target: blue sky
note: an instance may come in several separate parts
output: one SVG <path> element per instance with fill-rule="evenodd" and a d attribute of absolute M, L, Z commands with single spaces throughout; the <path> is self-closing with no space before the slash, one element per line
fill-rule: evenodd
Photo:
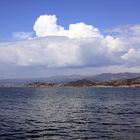
<path fill-rule="evenodd" d="M 140 15 L 139 17 L 140 9 L 140 0 L 0 0 L 0 78 L 17 78 L 46 77 L 56 75 L 69 75 L 73 74 L 90 75 L 107 72 L 115 73 L 120 72 L 140 72 Z"/>
<path fill-rule="evenodd" d="M 69 23 L 74 23 L 83 21 L 84 23 L 93 25 L 97 27 L 101 30 L 102 30 L 115 27 L 121 25 L 132 24 L 136 24 L 140 22 L 140 15 L 139 17 L 140 9 L 140 0 L 1 0 L 0 3 L 0 39 L 10 39 L 12 35 L 13 32 L 20 32 L 18 31 L 30 32 L 33 30 L 32 28 L 35 21 L 38 16 L 42 14 L 55 14 L 58 18 L 58 24 L 62 25 L 63 27 L 68 28 Z"/>

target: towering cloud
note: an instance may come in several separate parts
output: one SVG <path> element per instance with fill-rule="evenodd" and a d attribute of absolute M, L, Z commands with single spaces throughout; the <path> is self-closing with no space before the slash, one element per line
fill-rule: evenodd
<path fill-rule="evenodd" d="M 64 30 L 64 28 L 58 25 L 57 24 L 57 19 L 55 15 L 41 15 L 36 21 L 33 28 L 36 33 L 37 36 L 40 37 L 52 36 L 56 36 L 60 34 L 60 32 Z"/>
<path fill-rule="evenodd" d="M 55 15 L 41 15 L 36 21 L 33 28 L 36 33 L 36 34 L 38 37 L 55 36 L 65 36 L 71 38 L 87 38 L 98 37 L 102 37 L 97 28 L 95 28 L 91 25 L 85 25 L 87 24 L 80 22 L 82 23 L 71 24 L 70 23 L 69 28 L 70 29 L 66 30 L 62 27 L 63 26 L 57 25 L 57 19 Z"/>
<path fill-rule="evenodd" d="M 111 35 L 104 36 L 98 29 L 91 25 L 86 24 L 81 22 L 80 23 L 70 24 L 68 30 L 64 29 L 65 28 L 57 24 L 57 19 L 55 15 L 42 15 L 36 20 L 33 28 L 36 34 L 36 37 L 29 40 L 30 34 L 21 33 L 15 35 L 17 36 L 22 35 L 20 36 L 25 39 L 23 40 L 15 42 L 4 43 L 0 43 L 0 62 L 2 63 L 19 66 L 42 66 L 54 68 L 63 67 L 97 67 L 117 65 L 128 66 L 140 66 L 140 49 L 136 48 L 140 45 L 139 38 L 140 40 L 140 35 L 138 30 L 140 29 L 138 25 L 132 26 L 130 27 L 131 33 L 129 36 L 129 40 L 127 40 L 127 34 L 117 33 L 116 38 Z M 127 26 L 127 32 L 129 32 L 129 28 Z M 119 27 L 117 30 L 119 31 Z"/>

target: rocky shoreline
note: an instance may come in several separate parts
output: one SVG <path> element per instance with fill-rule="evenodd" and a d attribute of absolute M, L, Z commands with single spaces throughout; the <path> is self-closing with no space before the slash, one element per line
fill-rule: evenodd
<path fill-rule="evenodd" d="M 93 81 L 85 79 L 77 80 L 78 81 L 64 82 L 51 83 L 41 82 L 37 82 L 25 83 L 27 84 L 23 83 L 11 85 L 9 84 L 0 85 L 0 87 L 15 87 L 19 88 L 17 87 L 30 88 L 50 88 L 67 87 L 135 87 L 140 88 L 140 77 L 135 77 L 137 78 L 121 79 L 114 80 L 100 81 Z"/>

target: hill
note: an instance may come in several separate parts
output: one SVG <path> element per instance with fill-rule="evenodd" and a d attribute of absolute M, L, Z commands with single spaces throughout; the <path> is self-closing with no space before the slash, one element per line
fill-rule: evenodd
<path fill-rule="evenodd" d="M 96 87 L 111 87 L 109 86 L 114 87 L 140 87 L 140 77 L 135 77 L 137 78 L 121 79 L 114 80 L 100 81 L 95 82 L 85 79 L 74 81 L 68 82 L 62 83 L 64 82 L 53 83 L 49 83 L 37 82 L 26 84 L 25 87 L 35 88 L 38 87 L 70 87 L 68 86 L 73 87 L 93 87 L 91 86 Z"/>

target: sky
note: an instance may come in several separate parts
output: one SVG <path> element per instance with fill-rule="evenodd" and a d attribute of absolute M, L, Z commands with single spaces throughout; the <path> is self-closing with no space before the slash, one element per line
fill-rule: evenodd
<path fill-rule="evenodd" d="M 140 15 L 139 17 L 140 9 L 140 0 L 119 0 L 115 1 L 111 0 L 48 0 L 1 0 L 0 3 L 0 78 L 17 78 L 40 77 L 47 77 L 55 75 L 69 75 L 73 74 L 90 75 L 107 72 L 115 73 L 118 72 L 140 72 Z"/>

